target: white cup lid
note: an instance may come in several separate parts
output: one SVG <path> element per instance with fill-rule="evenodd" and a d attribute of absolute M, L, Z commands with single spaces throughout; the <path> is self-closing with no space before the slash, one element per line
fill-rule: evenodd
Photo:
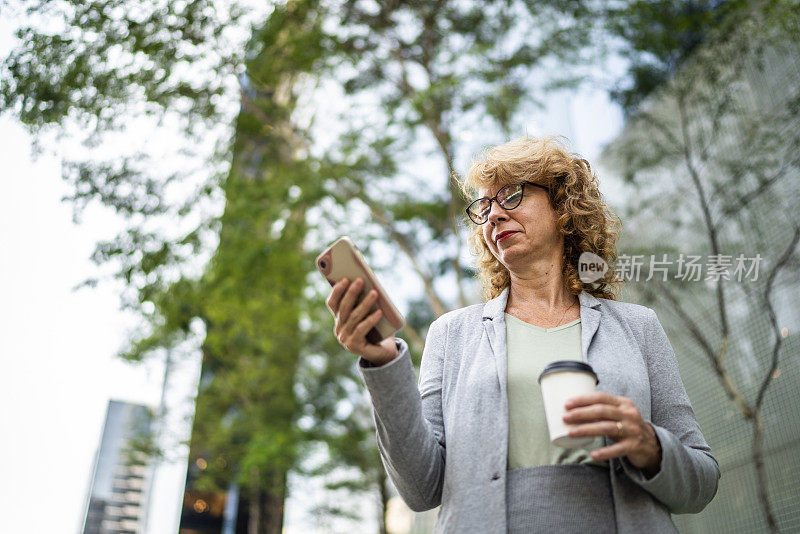
<path fill-rule="evenodd" d="M 552 362 L 546 366 L 539 376 L 538 381 L 540 382 L 543 377 L 548 374 L 567 371 L 576 372 L 584 372 L 590 374 L 594 377 L 596 384 L 599 383 L 599 379 L 593 369 L 589 364 L 575 360 L 561 360 Z"/>

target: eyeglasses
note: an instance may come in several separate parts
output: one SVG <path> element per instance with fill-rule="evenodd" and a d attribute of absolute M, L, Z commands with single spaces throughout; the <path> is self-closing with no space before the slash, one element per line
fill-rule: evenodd
<path fill-rule="evenodd" d="M 518 207 L 522 201 L 525 184 L 541 188 L 546 191 L 550 191 L 547 187 L 536 183 L 526 181 L 520 183 L 507 185 L 501 188 L 494 197 L 490 198 L 486 197 L 481 198 L 474 201 L 466 208 L 466 212 L 470 219 L 476 224 L 480 225 L 485 223 L 488 219 L 491 208 L 491 202 L 496 201 L 504 210 L 512 210 Z"/>

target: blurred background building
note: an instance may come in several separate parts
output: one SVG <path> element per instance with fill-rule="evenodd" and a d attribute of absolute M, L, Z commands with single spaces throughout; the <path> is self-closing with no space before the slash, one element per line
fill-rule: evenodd
<path fill-rule="evenodd" d="M 147 454 L 139 445 L 148 439 L 152 422 L 152 411 L 146 406 L 111 400 L 109 404 L 93 469 L 82 530 L 82 534 L 137 534 L 143 531 L 147 517 L 147 501 L 153 466 Z"/>
<path fill-rule="evenodd" d="M 668 333 L 679 362 L 682 378 L 705 436 L 723 471 L 717 496 L 702 513 L 672 516 L 681 532 L 800 532 L 800 428 L 793 414 L 800 413 L 800 314 L 796 305 L 800 289 L 800 269 L 796 257 L 800 203 L 800 160 L 798 156 L 798 106 L 800 91 L 799 45 L 791 33 L 753 21 L 724 36 L 713 33 L 665 86 L 660 88 L 629 118 L 622 133 L 606 149 L 603 162 L 626 184 L 621 255 L 642 257 L 641 275 L 629 278 L 623 299 L 653 306 Z M 743 279 L 734 275 L 736 259 L 741 254 L 750 261 L 760 255 L 760 266 Z M 703 272 L 695 280 L 678 260 L 697 255 Z M 715 254 L 724 274 L 719 278 L 708 270 Z"/>

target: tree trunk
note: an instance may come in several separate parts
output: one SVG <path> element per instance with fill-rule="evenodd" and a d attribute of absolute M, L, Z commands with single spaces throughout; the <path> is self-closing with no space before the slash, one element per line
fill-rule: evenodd
<path fill-rule="evenodd" d="M 381 465 L 377 472 L 378 486 L 380 498 L 379 529 L 379 534 L 388 534 L 387 527 L 386 528 L 387 520 L 388 503 L 389 497 L 386 482 L 386 473 Z"/>
<path fill-rule="evenodd" d="M 248 534 L 282 534 L 283 525 L 284 509 L 286 494 L 287 473 L 273 470 L 266 476 L 261 476 L 258 468 L 252 468 L 251 478 L 248 527 L 247 530 Z"/>
<path fill-rule="evenodd" d="M 756 410 L 753 419 L 753 439 L 752 454 L 758 483 L 757 484 L 758 501 L 767 524 L 768 532 L 773 533 L 779 533 L 779 528 L 773 512 L 769 498 L 767 486 L 767 479 L 763 456 L 763 425 L 760 410 Z"/>

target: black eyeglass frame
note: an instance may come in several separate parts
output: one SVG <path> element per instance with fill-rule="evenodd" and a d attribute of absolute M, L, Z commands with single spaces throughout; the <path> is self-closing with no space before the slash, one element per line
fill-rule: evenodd
<path fill-rule="evenodd" d="M 475 224 L 480 225 L 485 224 L 488 220 L 488 214 L 482 222 L 476 221 L 470 213 L 470 208 L 479 202 L 489 200 L 487 215 L 491 210 L 491 202 L 494 201 L 498 203 L 504 210 L 510 211 L 518 207 L 522 202 L 524 195 L 524 185 L 530 185 L 541 188 L 548 192 L 549 192 L 549 188 L 546 186 L 528 181 L 523 181 L 516 184 L 509 184 L 501 188 L 494 197 L 483 197 L 475 200 L 468 205 L 465 211 L 467 215 Z M 515 205 L 511 207 L 506 206 L 497 198 L 506 188 L 517 186 L 517 185 L 521 187 L 519 202 Z"/>

